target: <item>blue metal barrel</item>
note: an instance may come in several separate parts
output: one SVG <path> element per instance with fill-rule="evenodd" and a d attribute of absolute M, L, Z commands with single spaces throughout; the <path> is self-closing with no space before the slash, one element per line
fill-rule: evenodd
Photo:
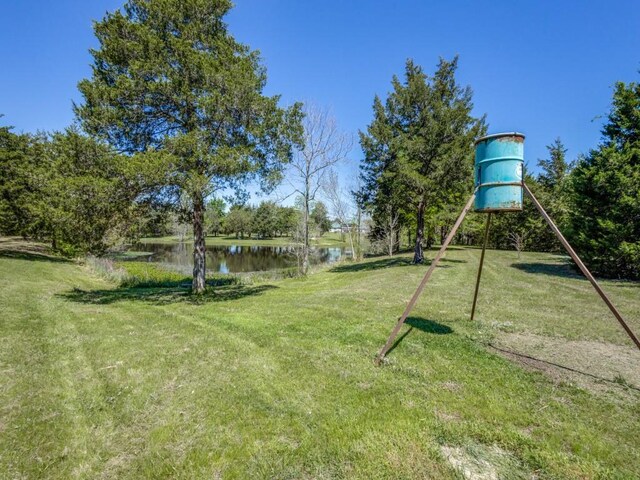
<path fill-rule="evenodd" d="M 523 196 L 523 187 L 524 135 L 516 132 L 489 135 L 476 140 L 475 169 L 475 183 L 478 188 L 475 204 L 475 211 L 482 212 L 517 211 L 522 210 Z"/>

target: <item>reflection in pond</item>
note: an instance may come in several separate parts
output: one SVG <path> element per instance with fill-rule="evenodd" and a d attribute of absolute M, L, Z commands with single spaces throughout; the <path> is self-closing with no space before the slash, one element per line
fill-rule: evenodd
<path fill-rule="evenodd" d="M 206 246 L 206 257 L 207 271 L 217 273 L 233 273 L 263 271 L 294 267 L 298 264 L 295 246 L 216 246 Z M 133 245 L 130 250 L 134 251 L 151 252 L 148 256 L 139 257 L 139 259 L 146 259 L 151 262 L 167 263 L 179 270 L 189 273 L 193 267 L 193 243 L 149 243 L 145 242 Z M 344 248 L 314 248 L 311 252 L 311 264 L 331 263 L 340 259 L 346 253 Z"/>

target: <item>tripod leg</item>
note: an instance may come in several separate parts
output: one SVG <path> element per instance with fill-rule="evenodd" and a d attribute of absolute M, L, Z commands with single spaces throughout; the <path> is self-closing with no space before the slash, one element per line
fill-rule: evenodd
<path fill-rule="evenodd" d="M 476 195 L 474 192 L 462 211 L 442 246 L 430 266 L 425 275 L 390 335 L 387 341 L 376 358 L 375 362 L 378 366 L 390 348 L 406 319 L 413 308 L 418 298 L 446 250 L 447 247 L 455 235 L 459 227 L 472 205 Z"/>
<path fill-rule="evenodd" d="M 485 230 L 483 244 L 482 252 L 481 253 L 479 266 L 475 288 L 472 309 L 470 318 L 473 322 L 477 303 L 477 300 L 482 271 L 486 248 L 488 241 L 489 231 L 491 220 L 491 213 L 488 213 Z"/>
<path fill-rule="evenodd" d="M 640 350 L 640 341 L 624 320 L 621 315 L 597 282 L 591 273 L 583 263 L 555 224 L 535 197 L 527 185 L 523 183 L 524 189 L 533 202 L 536 207 L 571 257 L 585 276 L 591 283 L 604 302 L 621 325 L 634 343 Z"/>

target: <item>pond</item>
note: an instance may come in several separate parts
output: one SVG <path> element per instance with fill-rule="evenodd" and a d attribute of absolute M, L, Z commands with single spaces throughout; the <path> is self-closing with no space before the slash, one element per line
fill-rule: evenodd
<path fill-rule="evenodd" d="M 291 246 L 264 246 L 260 245 L 244 246 L 229 245 L 231 246 L 207 245 L 206 250 L 206 264 L 208 272 L 217 273 L 234 273 L 263 271 L 294 267 L 298 266 L 298 260 L 295 247 Z M 193 264 L 193 244 L 180 242 L 172 243 L 161 243 L 145 242 L 133 245 L 129 251 L 149 252 L 148 255 L 139 256 L 135 259 L 168 264 L 172 267 L 187 274 L 192 272 Z M 324 248 L 320 247 L 311 249 L 310 261 L 313 265 L 336 262 L 345 255 L 345 248 L 333 247 Z"/>

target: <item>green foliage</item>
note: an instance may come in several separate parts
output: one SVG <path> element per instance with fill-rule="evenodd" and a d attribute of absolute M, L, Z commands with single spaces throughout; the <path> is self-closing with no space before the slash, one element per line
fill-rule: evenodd
<path fill-rule="evenodd" d="M 511 250 L 515 248 L 513 238 L 514 234 L 522 239 L 522 244 L 525 250 L 534 251 L 557 251 L 561 248 L 554 234 L 529 198 L 525 195 L 522 212 L 504 212 L 492 216 L 489 243 L 493 248 L 506 249 Z M 560 190 L 547 190 L 531 173 L 525 173 L 524 180 L 533 193 L 558 225 L 560 224 L 554 214 L 557 210 L 555 200 L 555 194 L 563 195 Z"/>
<path fill-rule="evenodd" d="M 3 221 L 3 232 L 50 240 L 54 251 L 70 256 L 89 253 L 99 254 L 123 236 L 130 235 L 136 219 L 149 205 L 146 194 L 158 175 L 155 165 L 149 165 L 148 159 L 141 156 L 124 157 L 115 153 L 107 146 L 71 128 L 51 135 L 16 136 L 6 129 L 0 130 L 0 168 L 2 172 L 0 215 Z"/>
<path fill-rule="evenodd" d="M 323 202 L 318 201 L 314 203 L 313 207 L 310 213 L 310 218 L 314 223 L 317 227 L 321 236 L 327 232 L 331 229 L 331 221 L 329 218 L 328 210 L 326 206 Z"/>
<path fill-rule="evenodd" d="M 370 234 L 372 240 L 376 241 L 390 234 L 390 230 L 397 224 L 398 229 L 405 226 L 410 229 L 415 225 L 415 216 L 412 207 L 406 204 L 404 189 L 397 174 L 396 159 L 397 155 L 392 146 L 395 134 L 384 105 L 377 94 L 374 98 L 373 109 L 374 117 L 366 132 L 359 132 L 361 147 L 365 155 L 360 165 L 360 176 L 363 185 L 358 193 L 358 198 L 362 207 L 370 212 L 373 222 Z"/>
<path fill-rule="evenodd" d="M 46 145 L 44 162 L 49 169 L 46 173 L 45 185 L 32 207 L 37 211 L 45 230 L 51 237 L 54 248 L 66 254 L 103 253 L 110 244 L 112 239 L 121 236 L 130 218 L 134 217 L 136 206 L 134 202 L 141 192 L 144 182 L 133 177 L 130 170 L 133 160 L 114 154 L 108 147 L 71 129 L 63 133 L 56 133 Z"/>
<path fill-rule="evenodd" d="M 299 225 L 301 216 L 299 210 L 293 207 L 278 207 L 276 214 L 276 231 L 281 235 L 295 236 L 298 226 Z"/>
<path fill-rule="evenodd" d="M 210 235 L 212 234 L 217 236 L 221 232 L 225 217 L 225 203 L 223 199 L 219 198 L 212 198 L 207 204 L 205 214 L 205 232 Z"/>
<path fill-rule="evenodd" d="M 229 186 L 238 188 L 249 179 L 259 179 L 264 188 L 272 187 L 280 177 L 283 162 L 290 160 L 293 146 L 301 137 L 301 114 L 299 104 L 285 110 L 278 106 L 279 96 L 266 97 L 262 94 L 266 81 L 266 71 L 257 52 L 236 41 L 229 33 L 224 18 L 233 4 L 227 0 L 129 0 L 122 9 L 106 15 L 103 20 L 95 24 L 95 33 L 100 44 L 98 49 L 91 50 L 94 60 L 92 78 L 78 83 L 85 102 L 74 108 L 85 129 L 127 153 L 146 153 L 157 159 L 169 158 L 165 184 L 181 197 L 188 197 L 188 216 L 193 223 L 195 249 L 194 290 L 205 288 L 204 200 L 213 190 Z"/>
<path fill-rule="evenodd" d="M 618 82 L 615 89 L 612 108 L 603 131 L 603 143 L 579 161 L 571 176 L 571 240 L 589 268 L 597 274 L 617 278 L 640 278 L 640 84 Z"/>
<path fill-rule="evenodd" d="M 237 237 L 244 238 L 246 233 L 249 237 L 252 232 L 252 219 L 253 213 L 251 207 L 239 205 L 233 205 L 226 216 L 224 226 L 225 232 L 229 234 L 235 234 Z"/>
<path fill-rule="evenodd" d="M 148 204 L 147 208 L 140 212 L 135 218 L 129 229 L 129 235 L 131 240 L 147 237 L 161 237 L 172 234 L 172 222 L 174 213 L 172 205 L 161 201 L 153 201 Z"/>
<path fill-rule="evenodd" d="M 122 269 L 125 273 L 118 284 L 123 287 L 149 288 L 158 287 L 189 287 L 191 280 L 190 278 L 181 273 L 170 270 L 154 263 L 148 262 L 125 261 L 117 263 L 117 267 Z M 207 284 L 212 285 L 240 285 L 242 282 L 241 278 L 233 275 L 209 275 L 207 278 Z"/>
<path fill-rule="evenodd" d="M 190 278 L 178 272 L 170 271 L 156 264 L 149 262 L 144 262 L 129 261 L 125 262 L 120 262 L 116 265 L 126 272 L 120 282 L 120 286 L 129 287 L 155 287 L 163 286 L 167 287 L 174 286 L 179 286 L 183 284 L 190 285 Z"/>
<path fill-rule="evenodd" d="M 31 232 L 32 220 L 29 204 L 30 197 L 36 187 L 36 183 L 31 173 L 34 169 L 34 164 L 31 152 L 31 147 L 34 140 L 32 136 L 14 134 L 9 127 L 0 127 L 0 233 L 7 235 L 27 235 Z"/>
<path fill-rule="evenodd" d="M 441 59 L 433 76 L 427 76 L 422 69 L 410 60 L 406 62 L 404 82 L 394 76 L 392 82 L 393 88 L 384 105 L 376 96 L 374 100 L 374 120 L 365 133 L 360 133 L 360 140 L 365 156 L 361 167 L 363 183 L 363 200 L 372 208 L 374 221 L 389 215 L 387 209 L 390 204 L 395 211 L 416 211 L 416 243 L 415 262 L 421 262 L 425 212 L 436 213 L 444 204 L 457 202 L 464 193 L 470 193 L 473 163 L 473 140 L 485 131 L 484 118 L 477 119 L 471 116 L 472 105 L 472 90 L 457 84 L 455 77 L 458 61 L 455 57 L 451 62 Z"/>
<path fill-rule="evenodd" d="M 457 68 L 457 57 L 450 62 L 441 60 L 432 78 L 427 77 L 420 67 L 408 60 L 403 84 L 395 77 L 392 82 L 394 89 L 387 102 L 388 115 L 395 137 L 391 147 L 395 150 L 397 173 L 407 196 L 407 201 L 416 206 L 422 201 L 426 205 L 442 206 L 454 195 L 468 192 L 473 164 L 472 141 L 484 132 L 484 119 L 474 119 L 470 114 L 473 107 L 471 89 L 460 87 L 455 80 L 455 72 Z"/>
<path fill-rule="evenodd" d="M 266 201 L 268 202 L 261 202 L 259 206 L 254 210 L 251 222 L 253 232 L 262 238 L 267 238 L 275 236 L 275 234 L 277 227 L 277 214 L 278 206 L 273 202 Z"/>
<path fill-rule="evenodd" d="M 282 207 L 271 201 L 263 201 L 256 207 L 237 205 L 233 205 L 225 218 L 223 229 L 228 234 L 235 234 L 236 238 L 240 238 L 244 239 L 245 235 L 249 237 L 254 234 L 261 239 L 273 238 L 277 235 L 284 235 L 291 236 L 295 233 L 299 220 L 299 213 L 294 207 Z"/>
<path fill-rule="evenodd" d="M 280 166 L 279 162 L 290 157 L 292 137 L 299 132 L 299 106 L 284 111 L 277 106 L 279 97 L 264 97 L 261 92 L 266 82 L 266 73 L 257 52 L 235 41 L 222 20 L 232 6 L 228 0 L 129 0 L 122 9 L 109 14 L 94 26 L 101 47 L 90 51 L 94 57 L 93 78 L 78 83 L 85 100 L 84 105 L 76 106 L 76 112 L 87 130 L 107 139 L 110 143 L 127 152 L 145 151 L 150 148 L 165 149 L 173 155 L 174 181 L 189 192 L 204 190 L 211 179 L 218 181 L 259 172 L 269 181 Z"/>
<path fill-rule="evenodd" d="M 571 166 L 566 160 L 566 154 L 567 150 L 559 137 L 554 140 L 554 142 L 546 147 L 549 153 L 549 159 L 539 159 L 538 165 L 541 169 L 538 179 L 539 183 L 545 188 L 549 190 L 561 189 Z"/>
<path fill-rule="evenodd" d="M 566 149 L 559 137 L 552 144 L 547 146 L 550 158 L 538 160 L 542 171 L 537 179 L 540 186 L 534 193 L 552 219 L 564 234 L 568 234 L 570 210 L 570 185 L 569 178 L 574 163 L 566 160 Z M 540 251 L 558 251 L 562 249 L 560 243 L 545 224 L 543 228 L 539 230 L 535 237 L 534 249 Z"/>

